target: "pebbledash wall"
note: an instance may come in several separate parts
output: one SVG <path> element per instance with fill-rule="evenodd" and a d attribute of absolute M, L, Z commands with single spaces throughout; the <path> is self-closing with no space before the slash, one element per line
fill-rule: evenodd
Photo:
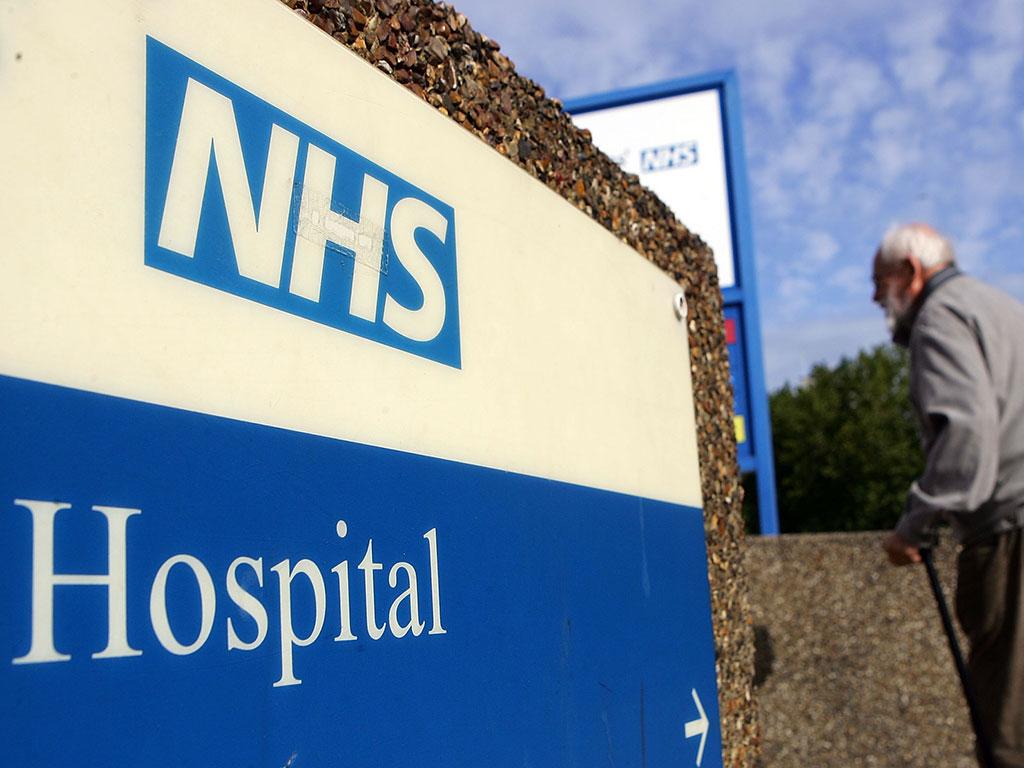
<path fill-rule="evenodd" d="M 711 250 L 631 174 L 627 174 L 593 145 L 588 132 L 576 129 L 558 101 L 547 97 L 538 84 L 517 74 L 513 63 L 500 52 L 499 44 L 474 30 L 464 15 L 447 4 L 417 0 L 282 0 L 285 4 L 477 136 L 578 207 L 685 287 L 689 305 L 689 333 L 718 672 L 724 766 L 753 766 L 761 749 L 757 710 L 752 696 L 754 647 L 743 558 L 742 490 L 738 479 L 728 359 L 723 330 L 722 298 Z"/>
<path fill-rule="evenodd" d="M 752 539 L 747 551 L 756 641 L 757 697 L 762 707 L 763 745 L 760 766 L 767 768 L 846 768 L 853 765 L 877 768 L 971 768 L 978 765 L 972 754 L 973 735 L 956 673 L 923 567 L 895 568 L 888 564 L 880 547 L 883 532 L 798 534 Z M 936 563 L 951 605 L 954 592 L 957 548 L 948 536 L 936 553 Z"/>

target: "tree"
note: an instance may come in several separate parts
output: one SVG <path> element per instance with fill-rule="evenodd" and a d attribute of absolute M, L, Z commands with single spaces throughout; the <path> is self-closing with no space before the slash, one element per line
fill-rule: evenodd
<path fill-rule="evenodd" d="M 892 528 L 902 512 L 908 485 L 922 470 L 923 460 L 908 392 L 907 353 L 891 345 L 882 345 L 839 363 L 833 368 L 818 364 L 805 381 L 796 387 L 786 386 L 770 395 L 770 402 L 781 527 L 784 532 L 813 531 L 848 531 Z"/>

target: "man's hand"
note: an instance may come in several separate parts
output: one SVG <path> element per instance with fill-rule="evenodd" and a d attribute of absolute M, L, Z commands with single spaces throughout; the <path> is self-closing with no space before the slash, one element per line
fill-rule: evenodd
<path fill-rule="evenodd" d="M 908 543 L 904 538 L 894 531 L 888 534 L 883 541 L 882 545 L 891 563 L 896 566 L 904 566 L 920 562 L 921 558 L 919 548 Z"/>

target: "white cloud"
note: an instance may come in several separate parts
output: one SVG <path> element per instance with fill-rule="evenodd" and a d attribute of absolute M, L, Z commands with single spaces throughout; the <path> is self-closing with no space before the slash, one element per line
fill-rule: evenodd
<path fill-rule="evenodd" d="M 1019 163 L 1015 166 L 1010 158 L 996 157 L 971 159 L 962 170 L 960 181 L 963 186 L 962 190 L 968 203 L 966 207 L 970 214 L 970 221 L 973 226 L 982 226 L 976 223 L 983 220 L 986 228 L 995 222 L 1001 202 L 1005 197 L 1020 195 Z"/>
<path fill-rule="evenodd" d="M 838 242 L 830 233 L 823 231 L 810 231 L 805 236 L 806 248 L 805 254 L 808 266 L 819 269 L 833 261 L 837 255 L 840 247 Z"/>
<path fill-rule="evenodd" d="M 797 56 L 801 41 L 793 34 L 776 34 L 774 35 L 759 35 L 749 51 L 746 70 L 750 73 L 749 83 L 745 85 L 745 90 L 753 95 L 752 104 L 761 109 L 776 123 L 784 122 L 789 114 L 789 102 L 787 91 L 796 74 Z"/>
<path fill-rule="evenodd" d="M 820 162 L 822 157 L 835 143 L 828 127 L 823 122 L 807 121 L 797 126 L 795 130 L 788 133 L 787 141 L 777 148 L 770 161 L 778 172 L 796 175 L 806 175 Z"/>
<path fill-rule="evenodd" d="M 1012 122 L 1008 119 L 1005 124 L 993 124 L 988 121 L 965 125 L 959 132 L 961 139 L 960 144 L 963 148 L 965 161 L 971 164 L 979 162 L 989 162 L 993 159 L 998 159 L 1000 164 L 1005 166 L 1007 158 L 1012 155 L 1015 138 L 1012 128 Z"/>
<path fill-rule="evenodd" d="M 808 120 L 801 123 L 792 131 L 782 133 L 765 159 L 761 171 L 763 178 L 772 180 L 765 183 L 778 185 L 778 190 L 788 198 L 788 204 L 778 206 L 774 212 L 777 218 L 788 216 L 795 210 L 804 210 L 832 197 L 834 186 L 843 168 L 842 141 L 828 125 L 822 122 Z"/>
<path fill-rule="evenodd" d="M 949 67 L 950 58 L 947 52 L 939 46 L 928 46 L 919 48 L 898 56 L 893 60 L 893 68 L 899 79 L 901 85 L 905 91 L 931 93 L 937 86 Z"/>
<path fill-rule="evenodd" d="M 928 97 L 926 119 L 935 119 L 935 116 L 970 107 L 971 101 L 976 98 L 977 90 L 970 79 L 962 74 L 952 73 L 940 86 L 931 91 Z"/>
<path fill-rule="evenodd" d="M 914 139 L 901 137 L 886 137 L 876 139 L 870 151 L 875 163 L 875 177 L 882 185 L 889 185 L 901 181 L 908 171 L 917 167 L 923 159 L 922 150 Z"/>
<path fill-rule="evenodd" d="M 884 199 L 879 191 L 877 178 L 871 177 L 866 179 L 859 176 L 853 176 L 845 180 L 838 196 L 838 202 L 833 202 L 834 210 L 841 210 L 849 220 L 859 222 L 878 222 L 884 213 Z M 877 223 L 872 229 L 877 228 Z"/>
<path fill-rule="evenodd" d="M 991 252 L 991 244 L 989 240 L 980 236 L 961 238 L 957 243 L 956 249 L 958 265 L 963 269 L 970 272 L 978 272 L 984 269 L 987 255 Z"/>
<path fill-rule="evenodd" d="M 973 9 L 970 18 L 971 25 L 979 32 L 989 38 L 985 43 L 1011 46 L 1024 44 L 1024 15 L 1021 11 L 1020 0 L 993 0 Z"/>
<path fill-rule="evenodd" d="M 829 277 L 827 282 L 831 286 L 839 289 L 849 295 L 861 294 L 868 297 L 871 290 L 868 267 L 863 266 L 847 266 L 837 270 Z"/>
<path fill-rule="evenodd" d="M 810 69 L 811 107 L 815 113 L 832 124 L 833 132 L 840 131 L 843 138 L 851 130 L 850 119 L 887 103 L 891 97 L 891 88 L 879 66 L 871 61 L 856 54 L 852 54 L 832 43 L 820 43 L 812 48 L 808 61 Z"/>
<path fill-rule="evenodd" d="M 825 8 L 820 0 L 775 0 L 769 3 L 754 3 L 749 0 L 720 0 L 710 3 L 696 1 L 664 0 L 661 6 L 668 14 L 685 16 L 689 21 L 688 28 L 700 31 L 736 49 L 742 49 L 752 39 L 766 30 L 775 33 L 798 28 L 807 42 L 820 38 L 833 28 L 860 24 L 866 21 L 877 26 L 878 20 L 890 12 L 891 3 L 887 0 L 859 0 L 855 2 L 835 2 Z"/>
<path fill-rule="evenodd" d="M 871 119 L 871 130 L 877 135 L 881 136 L 893 134 L 904 134 L 911 129 L 914 119 L 914 114 L 912 110 L 906 107 L 889 107 L 876 112 Z"/>
<path fill-rule="evenodd" d="M 969 58 L 969 70 L 973 78 L 975 87 L 988 95 L 994 108 L 1000 109 L 1011 103 L 1014 95 L 1013 90 L 1014 75 L 1024 61 L 1024 51 L 1014 46 L 977 50 Z"/>
<path fill-rule="evenodd" d="M 794 317 L 811 304 L 818 294 L 816 282 L 810 278 L 792 275 L 784 277 L 778 281 L 777 289 L 774 294 L 777 299 L 777 311 L 785 317 Z"/>
<path fill-rule="evenodd" d="M 1024 64 L 1024 11 L 1019 0 L 991 0 L 968 17 L 967 24 L 979 38 L 978 42 L 969 52 L 966 63 L 973 88 L 985 95 L 978 105 L 992 116 L 998 116 L 1018 98 L 1019 94 L 1014 87 L 1014 80 Z"/>
<path fill-rule="evenodd" d="M 778 175 L 766 173 L 752 174 L 755 197 L 754 205 L 761 216 L 768 220 L 781 220 L 789 217 L 793 209 L 793 197 L 789 188 L 784 184 Z"/>
<path fill-rule="evenodd" d="M 924 159 L 913 111 L 903 107 L 884 109 L 876 113 L 871 120 L 871 127 L 866 144 L 866 151 L 874 160 L 873 177 L 879 182 L 885 185 L 889 185 L 902 179 L 907 172 L 920 164 Z"/>
<path fill-rule="evenodd" d="M 950 52 L 940 43 L 949 26 L 949 11 L 941 7 L 922 7 L 917 14 L 900 19 L 885 28 L 892 56 L 890 64 L 904 92 L 931 95 L 950 66 Z"/>

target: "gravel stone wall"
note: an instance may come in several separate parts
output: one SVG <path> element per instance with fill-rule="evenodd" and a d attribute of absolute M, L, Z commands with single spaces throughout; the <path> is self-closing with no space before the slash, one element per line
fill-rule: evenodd
<path fill-rule="evenodd" d="M 888 565 L 880 548 L 881 533 L 807 534 L 748 539 L 748 563 L 757 649 L 757 691 L 764 733 L 762 765 L 771 768 L 937 768 L 975 768 L 972 732 L 953 663 L 923 565 L 897 569 Z M 947 540 L 936 552 L 936 563 L 952 609 L 956 547 Z"/>
<path fill-rule="evenodd" d="M 721 293 L 711 252 L 697 235 L 687 230 L 657 197 L 593 146 L 589 133 L 575 128 L 557 100 L 548 98 L 540 86 L 516 73 L 513 63 L 501 53 L 499 44 L 474 30 L 464 15 L 448 5 L 427 0 L 282 0 L 285 4 L 514 162 L 679 281 L 685 287 L 690 307 L 689 328 L 715 632 L 725 767 L 752 766 L 759 748 L 756 707 L 752 695 L 753 644 L 742 555 L 743 525 L 732 419 L 732 397 L 723 329 Z"/>

